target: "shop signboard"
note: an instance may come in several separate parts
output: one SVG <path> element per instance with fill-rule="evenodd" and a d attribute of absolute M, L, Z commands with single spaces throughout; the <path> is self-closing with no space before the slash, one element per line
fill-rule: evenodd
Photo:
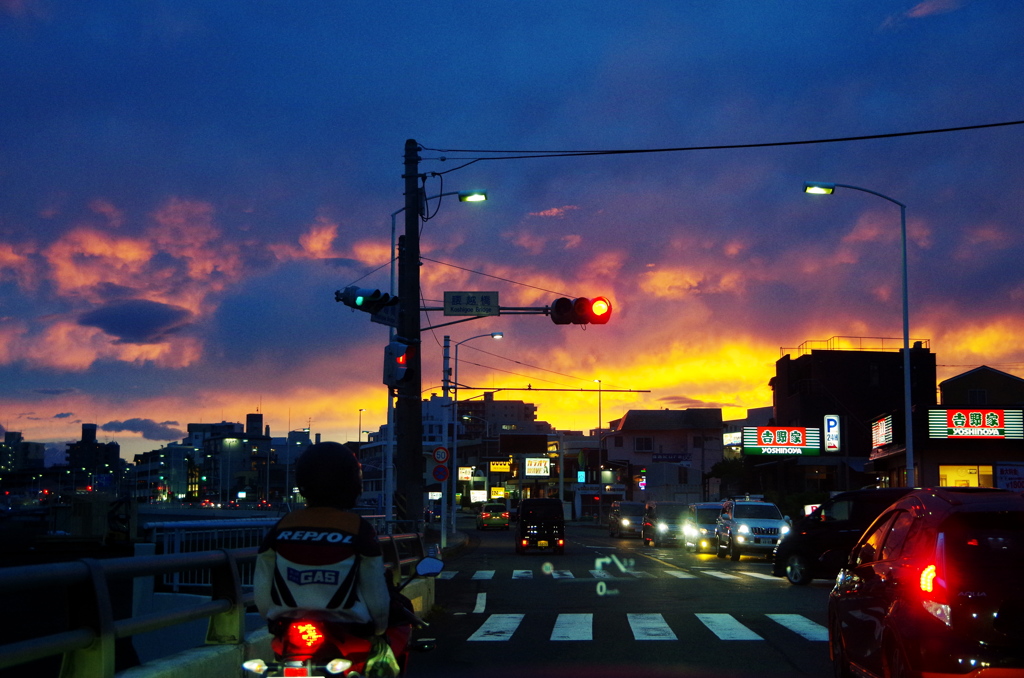
<path fill-rule="evenodd" d="M 1017 492 L 1024 492 L 1024 463 L 1004 462 L 993 464 L 994 478 L 994 483 L 996 487 Z"/>
<path fill-rule="evenodd" d="M 817 428 L 782 426 L 766 426 L 762 427 L 743 427 L 743 455 L 791 455 L 818 456 L 821 452 L 821 429 Z"/>
<path fill-rule="evenodd" d="M 929 437 L 933 439 L 963 438 L 976 439 L 1024 439 L 1024 411 L 995 409 L 979 407 L 952 409 L 931 409 L 928 413 L 928 423 Z"/>

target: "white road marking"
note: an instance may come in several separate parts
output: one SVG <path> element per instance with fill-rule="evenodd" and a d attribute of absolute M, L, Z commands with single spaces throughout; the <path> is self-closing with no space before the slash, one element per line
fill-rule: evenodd
<path fill-rule="evenodd" d="M 697 613 L 697 618 L 721 640 L 763 640 L 763 638 L 746 627 L 729 614 L 713 613 Z"/>
<path fill-rule="evenodd" d="M 558 579 L 566 579 L 575 578 L 571 571 L 567 570 L 552 570 L 551 574 L 553 578 Z"/>
<path fill-rule="evenodd" d="M 768 580 L 778 580 L 781 579 L 770 574 L 748 571 L 739 571 L 740 573 L 751 577 Z"/>
<path fill-rule="evenodd" d="M 671 569 L 667 569 L 663 571 L 673 577 L 684 579 L 689 579 L 696 578 L 696 575 L 680 570 Z"/>
<path fill-rule="evenodd" d="M 676 636 L 666 622 L 661 614 L 653 613 L 642 614 L 636 613 L 629 613 L 627 617 L 636 640 L 677 640 Z"/>
<path fill-rule="evenodd" d="M 736 580 L 741 578 L 734 575 L 719 571 L 713 570 L 708 570 L 703 573 L 709 576 L 725 580 Z"/>
<path fill-rule="evenodd" d="M 452 571 L 443 571 L 437 575 L 437 579 L 445 580 L 449 580 L 454 578 L 458 573 L 458 571 Z"/>
<path fill-rule="evenodd" d="M 533 570 L 513 569 L 512 579 L 533 579 Z"/>
<path fill-rule="evenodd" d="M 493 579 L 495 574 L 495 570 L 478 570 L 473 574 L 472 579 L 477 580 L 488 580 Z"/>
<path fill-rule="evenodd" d="M 476 606 L 473 611 L 475 613 L 483 613 L 486 607 L 486 592 L 481 592 L 477 594 Z"/>
<path fill-rule="evenodd" d="M 766 616 L 790 630 L 811 641 L 828 641 L 828 630 L 823 626 L 812 621 L 801 615 L 793 614 L 767 614 Z"/>
<path fill-rule="evenodd" d="M 593 641 L 593 613 L 564 613 L 558 615 L 550 640 L 555 641 Z"/>
<path fill-rule="evenodd" d="M 522 621 L 524 614 L 492 614 L 476 632 L 467 639 L 470 641 L 505 641 L 509 640 Z"/>
<path fill-rule="evenodd" d="M 601 579 L 615 579 L 616 577 L 610 572 L 606 570 L 588 570 L 593 577 Z"/>

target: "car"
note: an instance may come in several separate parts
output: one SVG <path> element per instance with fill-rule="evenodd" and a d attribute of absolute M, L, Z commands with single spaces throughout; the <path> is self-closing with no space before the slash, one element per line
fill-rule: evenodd
<path fill-rule="evenodd" d="M 476 530 L 483 530 L 489 528 L 493 528 L 509 530 L 509 512 L 505 505 L 501 503 L 485 503 L 481 507 L 479 512 L 476 517 Z"/>
<path fill-rule="evenodd" d="M 719 558 L 729 557 L 733 561 L 739 560 L 742 554 L 771 557 L 779 539 L 790 530 L 789 518 L 784 516 L 774 503 L 763 501 L 730 501 L 723 502 L 722 510 L 716 521 L 716 535 L 718 543 L 716 553 Z"/>
<path fill-rule="evenodd" d="M 689 503 L 677 502 L 665 502 L 651 501 L 646 504 L 644 520 L 641 533 L 641 538 L 645 545 L 659 547 L 668 544 L 682 543 L 683 539 L 683 525 Z"/>
<path fill-rule="evenodd" d="M 716 552 L 718 545 L 716 534 L 716 521 L 722 510 L 725 502 L 701 502 L 689 504 L 683 526 L 684 546 L 687 550 L 694 553 L 711 552 Z"/>
<path fill-rule="evenodd" d="M 848 553 L 865 529 L 892 503 L 910 492 L 913 488 L 872 488 L 842 492 L 827 500 L 806 516 L 794 522 L 791 530 L 780 540 L 773 553 L 773 575 L 786 577 L 792 585 L 806 585 L 816 578 L 834 578 L 839 568 L 837 563 L 826 564 L 820 559 L 826 552 L 838 550 Z"/>
<path fill-rule="evenodd" d="M 608 519 L 609 537 L 621 537 L 627 535 L 641 536 L 645 510 L 644 502 L 624 501 L 616 501 L 612 503 Z"/>
<path fill-rule="evenodd" d="M 529 548 L 550 549 L 556 554 L 563 555 L 565 546 L 564 511 L 562 502 L 556 498 L 527 498 L 519 502 L 519 518 L 517 522 L 515 549 L 517 554 L 524 554 Z"/>
<path fill-rule="evenodd" d="M 828 600 L 829 649 L 836 676 L 1024 676 L 1024 498 L 1018 493 L 990 488 L 942 487 L 914 490 L 895 502 L 873 522 L 846 556 Z"/>

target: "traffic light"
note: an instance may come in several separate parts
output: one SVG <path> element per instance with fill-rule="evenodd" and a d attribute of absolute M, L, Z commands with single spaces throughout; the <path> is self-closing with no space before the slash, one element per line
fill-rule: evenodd
<path fill-rule="evenodd" d="M 410 379 L 411 375 L 408 368 L 410 351 L 412 350 L 410 346 L 400 341 L 392 341 L 385 348 L 383 372 L 383 383 L 390 388 L 396 388 Z"/>
<path fill-rule="evenodd" d="M 584 298 L 579 298 L 572 300 L 563 297 L 555 300 L 549 308 L 549 313 L 554 324 L 606 324 L 611 317 L 612 307 L 610 302 L 606 297 Z"/>
<path fill-rule="evenodd" d="M 347 306 L 373 314 L 378 313 L 386 307 L 397 305 L 399 301 L 398 297 L 386 293 L 382 293 L 379 289 L 359 288 L 355 286 L 350 286 L 342 290 L 336 291 L 335 296 L 337 302 L 342 302 Z"/>

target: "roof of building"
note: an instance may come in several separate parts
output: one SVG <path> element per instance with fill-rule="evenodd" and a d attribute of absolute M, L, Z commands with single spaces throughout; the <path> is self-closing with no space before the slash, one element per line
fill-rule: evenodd
<path fill-rule="evenodd" d="M 957 381 L 966 377 L 983 373 L 987 373 L 1011 380 L 1020 381 L 1024 380 L 1014 375 L 1003 372 L 985 365 L 981 366 L 946 379 L 939 384 L 940 388 L 945 384 Z"/>
<path fill-rule="evenodd" d="M 721 429 L 723 425 L 722 420 L 722 413 L 720 408 L 692 408 L 684 410 L 628 410 L 623 417 L 611 423 L 613 429 L 617 431 L 640 431 L 694 429 Z"/>

